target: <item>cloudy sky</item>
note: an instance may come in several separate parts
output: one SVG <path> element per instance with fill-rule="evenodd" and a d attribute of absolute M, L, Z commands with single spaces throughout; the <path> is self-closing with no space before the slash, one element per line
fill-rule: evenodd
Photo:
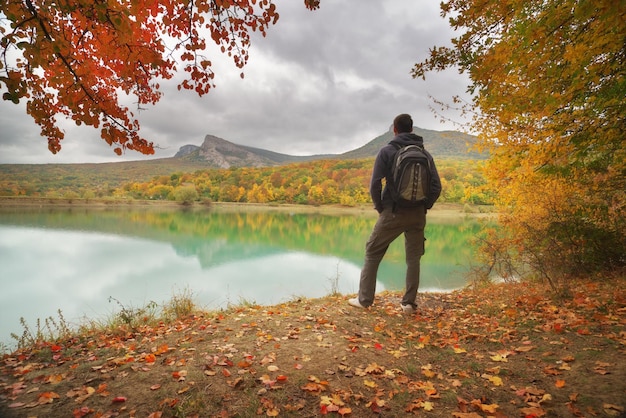
<path fill-rule="evenodd" d="M 404 0 L 322 0 L 321 9 L 311 12 L 305 8 L 302 0 L 275 0 L 280 17 L 278 23 L 270 28 L 267 37 L 254 36 L 244 80 L 228 57 L 215 54 L 210 57 L 214 65 L 216 88 L 200 99 L 191 92 L 176 91 L 177 79 L 162 85 L 164 96 L 160 102 L 140 113 L 141 135 L 158 146 L 155 155 L 148 157 L 130 151 L 119 158 L 99 136 L 99 131 L 88 127 L 77 127 L 71 122 L 61 124 L 66 134 L 60 153 L 53 155 L 48 151 L 46 140 L 39 136 L 39 129 L 25 112 L 25 106 L 0 100 L 0 163 L 67 163 L 133 160 L 173 156 L 181 146 L 188 144 L 201 145 L 205 135 L 211 134 L 235 143 L 296 155 L 345 152 L 360 147 L 388 129 L 395 115 L 410 112 L 416 126 L 427 129 L 442 130 L 460 128 L 449 122 L 443 123 L 432 111 L 433 103 L 429 96 L 448 101 L 454 95 L 464 94 L 467 84 L 466 77 L 453 70 L 433 74 L 425 80 L 411 78 L 410 71 L 414 64 L 427 56 L 429 48 L 436 45 L 447 45 L 453 34 L 445 19 L 439 16 L 439 0 L 408 1 Z M 450 119 L 459 120 L 457 115 L 446 114 Z"/>

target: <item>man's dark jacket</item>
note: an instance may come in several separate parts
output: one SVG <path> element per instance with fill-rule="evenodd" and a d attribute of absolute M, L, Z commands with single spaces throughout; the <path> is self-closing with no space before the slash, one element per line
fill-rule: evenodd
<path fill-rule="evenodd" d="M 393 138 L 388 144 L 381 148 L 375 160 L 370 187 L 370 193 L 376 210 L 381 213 L 385 207 L 393 207 L 393 202 L 388 185 L 392 183 L 392 168 L 394 156 L 398 149 L 407 145 L 415 144 L 424 147 L 423 138 L 413 133 L 400 133 Z M 442 190 L 441 183 L 432 155 L 426 151 L 426 154 L 430 160 L 431 174 L 431 181 L 430 194 L 425 204 L 426 209 L 430 209 L 438 198 Z M 382 187 L 382 178 L 386 179 L 384 191 Z"/>

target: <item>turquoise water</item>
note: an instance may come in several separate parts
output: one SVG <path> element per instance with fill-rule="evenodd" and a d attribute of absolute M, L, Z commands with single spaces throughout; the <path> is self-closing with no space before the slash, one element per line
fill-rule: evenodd
<path fill-rule="evenodd" d="M 21 317 L 33 326 L 38 318 L 57 317 L 59 308 L 67 321 L 75 325 L 83 318 L 104 319 L 119 311 L 120 305 L 109 298 L 113 298 L 126 307 L 141 307 L 151 302 L 164 303 L 174 295 L 190 291 L 199 307 L 218 309 L 245 302 L 270 305 L 301 297 L 321 297 L 335 290 L 348 295 L 357 291 L 364 244 L 376 219 L 354 215 L 289 214 L 281 211 L 251 212 L 185 211 L 98 210 L 53 210 L 0 212 L 0 317 L 0 342 L 11 344 L 10 333 L 22 333 Z M 429 218 L 426 255 L 422 258 L 421 291 L 447 291 L 465 286 L 464 267 L 472 256 L 471 238 L 481 229 L 479 223 L 460 217 L 455 220 L 442 222 Z M 403 289 L 405 268 L 403 240 L 399 238 L 391 247 L 380 268 L 377 291 Z"/>

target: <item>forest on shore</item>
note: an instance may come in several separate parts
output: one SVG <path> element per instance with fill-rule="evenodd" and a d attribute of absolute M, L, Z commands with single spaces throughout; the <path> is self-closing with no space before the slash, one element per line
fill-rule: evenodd
<path fill-rule="evenodd" d="M 81 199 L 140 200 L 158 200 L 191 203 L 196 201 L 213 202 L 263 203 L 354 206 L 371 202 L 369 188 L 373 159 L 344 160 L 330 159 L 267 167 L 237 167 L 226 169 L 198 169 L 191 171 L 180 170 L 166 174 L 155 175 L 151 165 L 137 165 L 130 179 L 128 173 L 112 171 L 108 165 L 48 165 L 21 167 L 17 165 L 3 167 L 8 174 L 0 179 L 0 197 L 30 197 L 73 200 Z M 481 170 L 484 161 L 464 159 L 440 159 L 437 164 L 443 187 L 443 192 L 439 202 L 479 205 L 488 205 L 492 203 L 492 195 L 485 187 L 486 181 Z"/>

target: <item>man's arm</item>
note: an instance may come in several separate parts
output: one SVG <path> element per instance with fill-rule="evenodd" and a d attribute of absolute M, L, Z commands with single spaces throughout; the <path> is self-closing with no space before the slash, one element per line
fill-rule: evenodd
<path fill-rule="evenodd" d="M 431 209 L 439 197 L 442 191 L 442 187 L 441 182 L 434 160 L 431 159 L 431 165 L 430 169 L 431 173 L 431 178 L 430 191 L 428 199 L 426 203 L 426 208 Z"/>
<path fill-rule="evenodd" d="M 370 184 L 370 193 L 374 206 L 378 213 L 380 213 L 384 210 L 382 199 L 382 179 L 385 178 L 386 172 L 386 166 L 383 157 L 383 153 L 382 148 L 378 154 L 375 161 Z"/>

